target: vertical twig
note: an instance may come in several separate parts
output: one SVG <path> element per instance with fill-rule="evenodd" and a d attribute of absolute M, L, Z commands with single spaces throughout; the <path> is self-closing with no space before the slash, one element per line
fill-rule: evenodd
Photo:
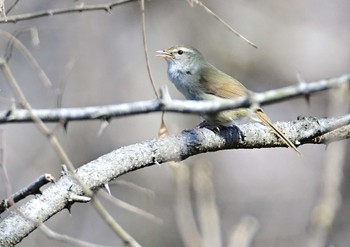
<path fill-rule="evenodd" d="M 195 216 L 194 218 L 192 207 L 190 193 L 190 182 L 191 180 L 190 175 L 190 171 L 188 167 L 183 161 L 181 164 L 174 162 L 172 162 L 170 166 L 172 168 L 174 176 L 176 189 L 175 207 L 176 221 L 178 229 L 186 247 L 199 246 L 203 246 L 203 242 L 195 221 Z"/>
<path fill-rule="evenodd" d="M 140 0 L 141 9 L 142 23 L 142 33 L 144 50 L 146 62 L 147 69 L 150 81 L 154 92 L 157 98 L 159 98 L 154 81 L 152 75 L 150 66 L 149 61 L 147 45 L 146 29 L 145 24 L 145 9 L 144 0 Z"/>
<path fill-rule="evenodd" d="M 318 202 L 314 208 L 311 216 L 311 220 L 310 224 L 311 228 L 307 245 L 309 247 L 321 247 L 326 246 L 328 235 L 332 227 L 336 215 L 341 204 L 341 193 L 340 188 L 343 175 L 343 168 L 345 163 L 345 159 L 347 151 L 345 142 L 338 141 L 330 144 L 329 145 L 326 152 L 324 162 L 324 170 L 320 196 Z M 349 85 L 345 85 L 330 92 L 330 102 L 328 110 L 331 115 L 338 115 L 349 111 Z"/>
<path fill-rule="evenodd" d="M 145 22 L 145 7 L 144 0 L 140 0 L 141 9 L 142 21 L 142 33 L 144 50 L 146 62 L 146 65 L 149 77 L 152 87 L 154 93 L 157 98 L 158 99 L 159 99 L 159 95 L 158 95 L 156 87 L 151 71 L 149 60 L 147 45 L 147 40 Z M 164 117 L 165 113 L 163 112 L 162 111 L 161 120 L 161 124 L 158 135 L 161 135 L 164 130 L 167 131 L 167 128 L 164 121 Z"/>
<path fill-rule="evenodd" d="M 213 185 L 212 180 L 211 168 L 209 164 L 205 161 L 195 164 L 193 175 L 193 183 L 196 197 L 198 213 L 199 223 L 202 235 L 203 247 L 218 247 L 222 246 L 221 231 L 219 215 L 217 206 L 215 200 L 215 194 Z"/>
<path fill-rule="evenodd" d="M 11 6 L 7 9 L 6 14 L 9 14 L 12 9 L 14 9 L 17 4 L 18 4 L 19 0 L 15 0 Z"/>
<path fill-rule="evenodd" d="M 9 44 L 7 51 L 8 52 L 10 52 L 10 54 L 5 55 L 9 57 L 11 53 L 12 49 L 12 45 L 18 49 L 33 67 L 35 69 L 38 74 L 39 78 L 41 79 L 45 86 L 49 87 L 53 86 L 50 80 L 39 64 L 33 56 L 25 46 L 14 36 L 7 32 L 3 31 L 0 30 L 0 34 L 4 36 L 9 40 Z M 33 35 L 33 33 L 31 30 L 31 34 Z M 7 59 L 6 57 L 4 58 Z"/>

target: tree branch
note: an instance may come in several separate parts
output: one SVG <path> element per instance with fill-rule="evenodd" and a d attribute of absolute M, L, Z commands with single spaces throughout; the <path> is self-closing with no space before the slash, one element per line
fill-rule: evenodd
<path fill-rule="evenodd" d="M 64 14 L 70 13 L 81 12 L 92 11 L 103 10 L 109 12 L 115 7 L 119 5 L 135 1 L 136 0 L 120 0 L 122 1 L 117 1 L 112 3 L 104 4 L 87 5 L 83 4 L 78 5 L 74 7 L 65 8 L 48 10 L 32 13 L 23 14 L 8 16 L 0 18 L 0 23 L 4 23 L 8 22 L 12 23 L 16 23 L 20 21 L 28 20 L 38 18 L 49 16 Z"/>
<path fill-rule="evenodd" d="M 163 99 L 157 100 L 141 101 L 137 102 L 114 105 L 96 106 L 77 108 L 43 109 L 33 109 L 33 113 L 44 122 L 63 122 L 83 120 L 110 119 L 116 117 L 164 111 L 170 112 L 191 113 L 203 113 L 216 112 L 220 110 L 230 109 L 242 107 L 249 107 L 251 104 L 249 97 L 243 97 L 236 100 L 225 102 L 214 102 L 174 100 L 163 97 Z M 343 84 L 350 83 L 350 73 L 340 77 L 308 83 L 303 83 L 296 85 L 268 91 L 264 93 L 258 93 L 253 95 L 254 101 L 261 105 L 270 104 L 298 97 L 305 96 L 339 86 Z M 24 109 L 13 109 L 0 112 L 0 123 L 21 122 L 32 122 L 31 113 Z"/>
<path fill-rule="evenodd" d="M 87 186 L 94 191 L 107 182 L 116 178 L 123 174 L 145 167 L 170 161 L 180 161 L 197 154 L 227 149 L 273 147 L 285 146 L 266 127 L 258 123 L 250 123 L 236 127 L 223 128 L 217 133 L 210 130 L 197 128 L 174 135 L 143 142 L 120 148 L 84 165 L 76 170 L 74 174 Z M 83 189 L 71 173 L 59 178 L 57 183 L 44 190 L 42 195 L 31 200 L 19 208 L 19 213 L 14 211 L 0 223 L 0 246 L 11 246 L 20 241 L 32 231 L 37 228 L 37 222 L 43 222 L 65 208 L 69 202 L 69 194 L 83 195 Z M 298 140 L 299 144 L 318 143 L 317 138 L 331 131 L 350 124 L 350 114 L 342 117 L 329 119 L 304 118 L 291 122 L 281 122 L 276 124 L 280 129 L 287 130 L 286 135 L 294 141 Z M 240 138 L 244 134 L 244 139 Z"/>
<path fill-rule="evenodd" d="M 0 202 L 0 214 L 10 207 L 15 203 L 25 198 L 30 195 L 42 194 L 41 193 L 40 188 L 46 184 L 51 182 L 51 183 L 55 181 L 54 177 L 50 174 L 44 174 L 39 177 L 28 185 L 15 193 L 9 198 L 6 199 Z"/>

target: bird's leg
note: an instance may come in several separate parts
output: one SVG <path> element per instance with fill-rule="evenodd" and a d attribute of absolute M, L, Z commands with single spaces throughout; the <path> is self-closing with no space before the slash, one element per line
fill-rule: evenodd
<path fill-rule="evenodd" d="M 230 126 L 224 126 L 209 122 L 205 120 L 193 128 L 205 128 L 210 130 L 216 134 L 217 134 L 222 130 L 226 128 L 231 128 L 235 129 L 235 133 L 236 131 L 239 135 L 241 140 L 243 141 L 245 140 L 245 136 L 243 132 L 235 125 L 234 124 Z"/>

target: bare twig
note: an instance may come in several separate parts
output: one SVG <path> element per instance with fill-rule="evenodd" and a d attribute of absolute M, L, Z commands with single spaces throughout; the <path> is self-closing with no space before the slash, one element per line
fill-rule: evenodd
<path fill-rule="evenodd" d="M 12 23 L 16 23 L 20 21 L 28 20 L 38 18 L 56 15 L 72 13 L 80 12 L 93 11 L 102 10 L 108 12 L 110 12 L 114 7 L 131 2 L 135 1 L 137 0 L 120 0 L 122 1 L 117 1 L 112 3 L 106 4 L 81 5 L 77 5 L 73 7 L 68 8 L 56 9 L 41 11 L 40 12 L 23 14 L 8 16 L 6 21 L 4 18 L 0 18 L 0 23 L 8 22 Z"/>
<path fill-rule="evenodd" d="M 118 236 L 122 239 L 124 243 L 131 246 L 132 247 L 141 247 L 141 245 L 129 234 L 117 223 L 111 215 L 105 208 L 98 199 L 97 199 L 96 196 L 92 197 L 92 202 L 95 207 L 104 220 L 114 232 L 118 234 Z"/>
<path fill-rule="evenodd" d="M 52 239 L 70 244 L 70 246 L 87 247 L 104 247 L 103 245 L 99 245 L 90 243 L 85 241 L 80 240 L 72 237 L 55 232 L 48 227 L 44 224 L 41 224 L 39 228 L 46 234 L 46 236 Z"/>
<path fill-rule="evenodd" d="M 183 162 L 181 163 L 171 162 L 170 167 L 172 168 L 176 185 L 176 195 L 175 210 L 177 226 L 186 247 L 190 247 L 195 246 L 204 246 L 202 238 L 196 224 L 195 219 L 192 208 L 190 192 L 190 182 L 191 180 L 190 171 L 187 165 Z"/>
<path fill-rule="evenodd" d="M 197 4 L 200 6 L 207 12 L 215 18 L 220 22 L 233 33 L 240 38 L 247 42 L 247 43 L 255 48 L 259 48 L 255 44 L 246 38 L 237 31 L 235 30 L 226 22 L 220 17 L 211 10 L 204 4 L 199 0 L 187 0 L 192 7 L 194 2 L 196 4 Z"/>
<path fill-rule="evenodd" d="M 202 160 L 194 167 L 193 178 L 193 186 L 195 191 L 196 197 L 198 216 L 199 222 L 199 226 L 201 230 L 203 243 L 202 247 L 222 246 L 221 231 L 218 209 L 215 200 L 215 194 L 213 185 L 212 181 L 211 168 L 207 161 Z"/>
<path fill-rule="evenodd" d="M 100 192 L 102 196 L 106 199 L 110 201 L 115 205 L 128 211 L 134 213 L 143 217 L 156 223 L 160 224 L 164 221 L 158 217 L 146 211 L 134 206 L 119 199 L 113 196 L 112 196 L 106 192 L 101 190 Z"/>
<path fill-rule="evenodd" d="M 142 32 L 144 51 L 146 61 L 146 65 L 150 81 L 154 92 L 156 97 L 159 98 L 153 77 L 151 71 L 149 60 L 147 45 L 146 27 L 145 24 L 145 7 L 144 0 L 140 0 L 141 13 L 142 21 Z"/>
<path fill-rule="evenodd" d="M 12 12 L 12 9 L 14 9 L 18 3 L 19 1 L 20 0 L 15 0 L 9 8 L 7 9 L 6 14 L 9 14 L 11 10 Z"/>
<path fill-rule="evenodd" d="M 43 109 L 33 110 L 33 113 L 44 122 L 50 122 L 86 120 L 107 119 L 124 116 L 163 111 L 169 112 L 192 113 L 203 113 L 214 112 L 222 110 L 243 107 L 249 107 L 250 103 L 248 98 L 244 97 L 236 100 L 224 102 L 200 101 L 168 100 L 158 100 L 142 101 L 131 103 L 115 105 L 95 106 L 80 108 Z M 332 88 L 338 87 L 343 84 L 350 84 L 350 73 L 340 77 L 303 84 L 296 85 L 268 91 L 264 93 L 258 93 L 254 96 L 257 103 L 261 105 L 266 105 L 285 100 L 303 96 L 306 94 L 312 94 Z M 32 122 L 30 114 L 27 110 L 19 109 L 12 109 L 7 111 L 0 111 L 0 123 L 23 122 Z"/>
<path fill-rule="evenodd" d="M 25 198 L 30 195 L 42 194 L 41 193 L 40 188 L 46 184 L 52 182 L 56 181 L 55 180 L 53 176 L 49 174 L 45 174 L 40 176 L 35 180 L 25 187 L 13 194 L 10 198 L 3 200 L 0 204 L 0 214 L 10 207 L 15 203 Z"/>
<path fill-rule="evenodd" d="M 25 27 L 27 28 L 20 29 L 11 34 L 12 37 L 8 40 L 5 53 L 4 58 L 6 61 L 7 62 L 9 62 L 13 54 L 14 42 L 16 42 L 15 38 L 16 39 L 18 40 L 20 35 L 26 33 L 24 32 L 29 32 L 31 36 L 32 45 L 37 46 L 40 42 L 37 28 L 33 27 Z M 22 48 L 20 43 L 16 48 L 19 48 L 22 53 L 30 53 L 27 51 L 23 51 L 21 50 Z M 34 58 L 32 56 L 30 60 L 34 60 Z M 31 54 L 27 56 L 29 57 Z M 34 65 L 34 67 L 36 66 L 38 65 Z"/>
<path fill-rule="evenodd" d="M 148 197 L 153 198 L 155 197 L 155 192 L 149 189 L 136 184 L 122 179 L 119 179 L 110 183 L 112 185 L 116 184 L 117 185 L 123 185 L 134 190 L 138 191 L 147 195 Z"/>
<path fill-rule="evenodd" d="M 3 31 L 0 30 L 0 34 L 8 39 L 8 41 L 10 45 L 11 50 L 12 50 L 12 46 L 16 47 L 23 55 L 28 61 L 30 65 L 32 65 L 38 74 L 39 78 L 41 79 L 45 86 L 46 86 L 50 87 L 52 84 L 50 80 L 44 71 L 36 60 L 26 47 L 14 36 L 7 32 Z M 6 58 L 3 58 L 7 63 Z"/>
<path fill-rule="evenodd" d="M 56 91 L 57 100 L 56 98 L 56 106 L 57 108 L 61 108 L 62 106 L 64 91 L 65 93 L 66 84 L 68 80 L 70 73 L 73 69 L 78 59 L 76 58 L 79 56 L 75 55 L 71 57 L 71 58 L 66 65 L 66 68 L 65 68 L 62 76 L 61 76 L 58 88 L 54 91 Z"/>

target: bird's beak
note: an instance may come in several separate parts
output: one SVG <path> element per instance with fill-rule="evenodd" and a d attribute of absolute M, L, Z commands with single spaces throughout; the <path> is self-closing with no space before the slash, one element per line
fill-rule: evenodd
<path fill-rule="evenodd" d="M 167 52 L 169 51 L 163 50 L 159 50 L 155 52 L 159 54 L 156 54 L 157 57 L 166 58 L 170 58 L 172 57 L 171 53 Z"/>

